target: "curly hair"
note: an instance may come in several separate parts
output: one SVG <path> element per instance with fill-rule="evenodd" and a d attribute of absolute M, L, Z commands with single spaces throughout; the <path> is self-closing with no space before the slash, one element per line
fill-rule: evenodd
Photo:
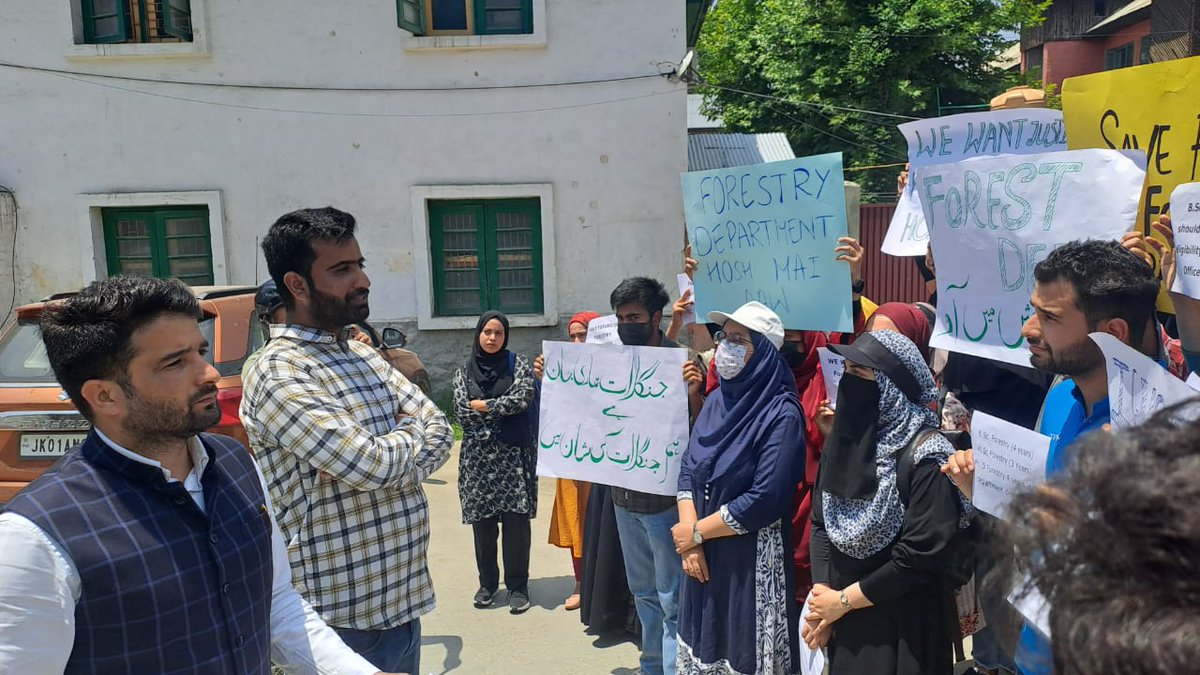
<path fill-rule="evenodd" d="M 1065 474 L 1035 490 L 1015 497 L 1010 507 L 1012 540 L 1019 560 L 1030 561 L 1031 582 L 1049 601 L 1055 671 L 1061 675 L 1165 675 L 1192 671 L 1200 661 L 1200 425 L 1200 402 L 1193 400 L 1162 411 L 1140 427 L 1126 431 L 1089 434 L 1072 449 L 1075 459 Z"/>

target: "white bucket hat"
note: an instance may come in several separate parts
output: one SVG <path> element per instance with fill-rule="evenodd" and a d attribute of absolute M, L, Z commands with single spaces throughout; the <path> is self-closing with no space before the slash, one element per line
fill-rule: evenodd
<path fill-rule="evenodd" d="M 712 311 L 707 315 L 710 322 L 723 325 L 727 321 L 731 320 L 765 336 L 776 349 L 780 348 L 784 339 L 784 328 L 780 317 L 773 311 L 762 303 L 755 301 L 750 301 L 740 307 L 731 314 L 717 311 Z"/>

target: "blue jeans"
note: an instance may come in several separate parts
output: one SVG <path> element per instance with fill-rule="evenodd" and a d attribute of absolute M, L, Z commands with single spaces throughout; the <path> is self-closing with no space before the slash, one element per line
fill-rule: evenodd
<path fill-rule="evenodd" d="M 646 675 L 674 675 L 676 668 L 678 609 L 682 569 L 680 556 L 676 552 L 670 529 L 678 522 L 678 513 L 673 507 L 656 514 L 644 514 L 632 512 L 615 505 L 616 519 L 630 592 L 634 596 L 636 611 L 642 625 L 642 650 L 640 665 Z"/>
<path fill-rule="evenodd" d="M 419 674 L 420 670 L 421 627 L 419 618 L 395 628 L 384 630 L 361 630 L 349 628 L 333 628 L 348 647 L 359 654 L 382 672 Z"/>

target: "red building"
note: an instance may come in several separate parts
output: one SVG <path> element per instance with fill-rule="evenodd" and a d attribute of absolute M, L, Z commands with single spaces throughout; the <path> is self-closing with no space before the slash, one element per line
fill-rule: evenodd
<path fill-rule="evenodd" d="M 1046 13 L 1046 20 L 1042 25 L 1024 30 L 1021 35 L 1021 71 L 1040 70 L 1042 81 L 1061 87 L 1063 79 L 1100 71 L 1137 65 L 1200 54 L 1200 11 L 1195 0 L 1055 0 Z"/>

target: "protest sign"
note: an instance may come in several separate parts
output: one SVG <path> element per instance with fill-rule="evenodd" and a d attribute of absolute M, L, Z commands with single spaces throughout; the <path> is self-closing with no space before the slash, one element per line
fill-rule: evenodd
<path fill-rule="evenodd" d="M 663 495 L 676 495 L 680 459 L 688 443 L 688 395 L 681 368 L 689 356 L 685 349 L 579 344 L 546 341 L 542 344 L 545 363 L 542 383 L 537 473 L 541 476 L 576 479 Z"/>
<path fill-rule="evenodd" d="M 1021 109 L 959 114 L 905 123 L 898 127 L 908 143 L 909 181 L 899 200 L 881 248 L 882 252 L 897 256 L 925 256 L 928 241 L 928 233 L 919 192 L 921 167 L 944 164 L 975 157 L 1008 154 L 1033 154 L 1067 149 L 1062 111 L 1048 109 L 1025 108 Z"/>
<path fill-rule="evenodd" d="M 839 385 L 845 369 L 845 358 L 824 347 L 819 347 L 818 351 L 826 393 L 826 397 L 830 402 L 830 407 L 836 409 L 837 396 Z"/>
<path fill-rule="evenodd" d="M 1173 206 L 1172 211 L 1172 221 L 1176 258 L 1176 277 L 1171 290 L 1195 298 L 1200 298 L 1200 183 L 1188 183 L 1177 186 L 1171 193 L 1170 202 Z"/>
<path fill-rule="evenodd" d="M 692 291 L 692 301 L 695 302 L 695 296 L 694 285 L 691 278 L 686 274 L 677 274 L 677 284 L 680 298 L 682 298 L 687 291 Z M 683 325 L 696 323 L 696 319 L 695 306 L 693 305 L 692 309 L 682 314 L 682 323 Z"/>
<path fill-rule="evenodd" d="M 1007 155 L 981 158 L 923 168 L 921 175 L 923 204 L 930 229 L 937 272 L 938 312 L 932 346 L 1025 366 L 1029 365 L 1029 353 L 1020 329 L 1032 312 L 1029 302 L 1034 283 L 1033 267 L 1061 244 L 1078 239 L 1116 240 L 1132 226 L 1136 212 L 1138 191 L 1144 177 L 1143 156 L 1111 150 L 1080 150 L 1031 155 Z"/>
<path fill-rule="evenodd" d="M 848 235 L 841 153 L 785 161 L 683 174 L 681 178 L 685 212 L 692 255 L 700 264 L 695 273 L 696 314 L 703 317 L 713 310 L 731 312 L 752 299 L 763 303 L 778 314 L 787 328 L 846 332 L 853 331 L 849 266 L 836 260 L 837 239 Z"/>
<path fill-rule="evenodd" d="M 1033 626 L 1047 638 L 1052 637 L 1049 617 L 1050 606 L 1047 600 L 1032 582 L 1030 576 L 1026 574 L 1022 583 L 1018 585 L 1008 596 L 1008 601 L 1026 620 L 1028 624 Z"/>
<path fill-rule="evenodd" d="M 972 502 L 979 509 L 1000 518 L 1007 518 L 1006 510 L 1013 496 L 1045 482 L 1047 457 L 1051 439 L 1047 436 L 1005 421 L 977 410 L 972 416 L 971 433 L 974 454 L 975 472 Z"/>
<path fill-rule="evenodd" d="M 591 320 L 588 325 L 588 331 L 586 341 L 589 344 L 621 344 L 617 329 L 618 321 L 616 315 L 608 315 Z"/>
<path fill-rule="evenodd" d="M 1090 334 L 1091 339 L 1099 346 L 1104 355 L 1106 365 L 1111 423 L 1114 429 L 1124 429 L 1136 426 L 1146 421 L 1156 412 L 1175 403 L 1195 397 L 1198 393 L 1185 383 L 1172 375 L 1158 363 L 1109 334 L 1096 332 Z"/>

